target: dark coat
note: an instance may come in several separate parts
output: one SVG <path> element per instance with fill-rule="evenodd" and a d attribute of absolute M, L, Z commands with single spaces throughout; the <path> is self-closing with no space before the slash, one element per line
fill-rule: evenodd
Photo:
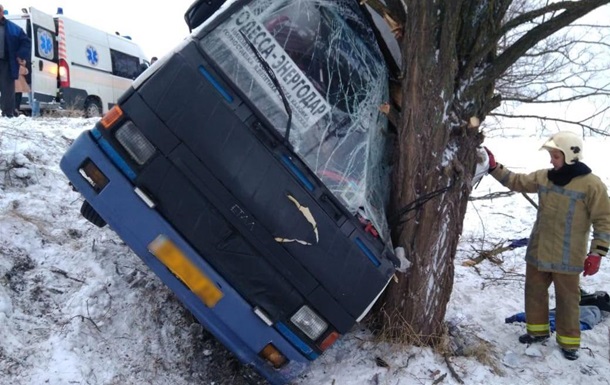
<path fill-rule="evenodd" d="M 19 78 L 19 65 L 17 61 L 17 57 L 30 61 L 31 49 L 31 39 L 26 34 L 21 27 L 9 20 L 5 19 L 5 48 L 7 56 L 6 57 L 9 63 L 11 74 L 14 80 Z"/>

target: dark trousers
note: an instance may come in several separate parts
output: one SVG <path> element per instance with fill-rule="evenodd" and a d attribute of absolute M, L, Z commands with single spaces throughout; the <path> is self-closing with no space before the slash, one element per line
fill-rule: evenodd
<path fill-rule="evenodd" d="M 2 111 L 2 116 L 10 117 L 14 116 L 15 104 L 15 79 L 12 77 L 10 69 L 9 62 L 5 60 L 0 60 L 0 108 Z"/>
<path fill-rule="evenodd" d="M 21 92 L 16 92 L 15 95 L 15 108 L 16 112 L 21 109 L 20 108 L 21 104 L 23 95 Z"/>

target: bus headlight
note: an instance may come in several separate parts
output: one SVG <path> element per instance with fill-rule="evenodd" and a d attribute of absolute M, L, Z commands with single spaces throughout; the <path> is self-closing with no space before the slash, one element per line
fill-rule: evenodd
<path fill-rule="evenodd" d="M 328 327 L 327 323 L 321 318 L 311 309 L 305 305 L 298 310 L 289 320 L 302 332 L 306 335 L 312 340 L 317 340 Z"/>
<path fill-rule="evenodd" d="M 155 151 L 155 148 L 131 121 L 128 121 L 115 132 L 115 136 L 118 141 L 129 154 L 139 165 L 143 165 L 145 163 L 151 158 Z"/>

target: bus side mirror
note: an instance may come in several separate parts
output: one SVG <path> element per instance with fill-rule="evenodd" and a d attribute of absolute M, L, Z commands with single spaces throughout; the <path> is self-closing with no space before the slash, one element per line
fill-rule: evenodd
<path fill-rule="evenodd" d="M 208 19 L 212 15 L 216 12 L 225 1 L 226 0 L 196 0 L 187 10 L 184 16 L 186 24 L 189 28 L 189 32 L 196 28 Z"/>

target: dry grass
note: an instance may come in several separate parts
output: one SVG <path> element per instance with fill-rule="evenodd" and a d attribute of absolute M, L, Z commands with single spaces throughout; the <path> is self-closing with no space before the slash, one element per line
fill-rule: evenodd
<path fill-rule="evenodd" d="M 42 117 L 49 118 L 67 117 L 72 118 L 80 118 L 85 117 L 85 112 L 81 109 L 74 108 L 70 107 L 71 108 L 59 109 L 54 109 L 44 110 L 42 113 Z"/>
<path fill-rule="evenodd" d="M 374 332 L 376 343 L 388 343 L 399 347 L 412 346 L 422 346 L 429 347 L 437 354 L 444 357 L 453 377 L 460 383 L 459 375 L 453 368 L 451 357 L 460 357 L 473 358 L 490 369 L 499 376 L 506 375 L 498 364 L 500 362 L 492 344 L 480 338 L 475 333 L 463 328 L 450 327 L 445 323 L 438 325 L 439 334 L 433 335 L 425 335 L 415 332 L 415 329 L 404 316 L 394 309 L 391 313 L 387 313 L 385 309 L 381 309 L 378 313 L 370 317 L 366 321 Z"/>
<path fill-rule="evenodd" d="M 496 375 L 503 376 L 506 374 L 505 373 L 498 364 L 500 362 L 497 357 L 492 345 L 488 341 L 480 340 L 474 344 L 466 346 L 463 353 L 463 356 L 468 357 L 473 357 L 479 362 L 491 368 Z"/>

